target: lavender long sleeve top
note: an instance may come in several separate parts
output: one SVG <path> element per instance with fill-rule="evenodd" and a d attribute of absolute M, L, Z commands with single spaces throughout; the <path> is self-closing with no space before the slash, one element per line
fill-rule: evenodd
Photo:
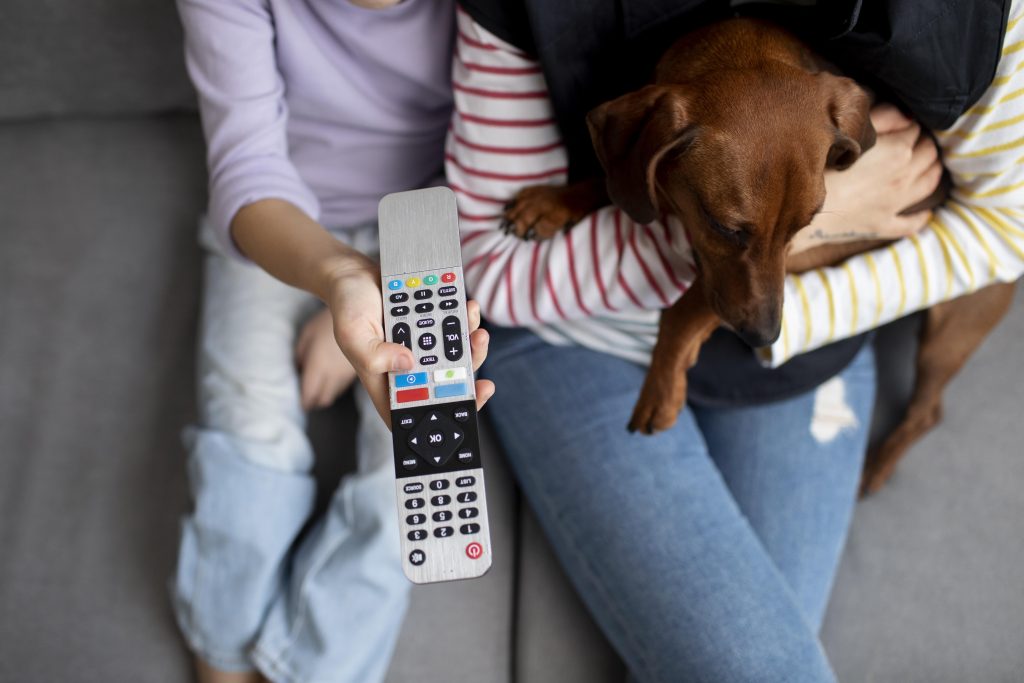
<path fill-rule="evenodd" d="M 187 67 L 198 93 L 203 127 L 207 142 L 210 183 L 209 220 L 227 249 L 237 255 L 228 227 L 240 207 L 266 197 L 290 201 L 327 227 L 355 226 L 375 219 L 377 202 L 384 193 L 421 187 L 442 173 L 444 140 L 452 103 L 450 80 L 454 12 L 451 0 L 407 0 L 386 10 L 363 9 L 345 0 L 177 0 L 185 31 Z"/>

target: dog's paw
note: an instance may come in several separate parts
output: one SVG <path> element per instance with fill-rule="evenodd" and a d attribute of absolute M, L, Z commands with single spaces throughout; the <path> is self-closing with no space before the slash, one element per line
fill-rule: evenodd
<path fill-rule="evenodd" d="M 653 377 L 649 372 L 627 427 L 630 432 L 638 432 L 649 435 L 671 428 L 675 423 L 685 403 L 686 395 L 686 386 L 685 375 L 674 377 Z"/>
<path fill-rule="evenodd" d="M 583 217 L 565 201 L 567 188 L 563 186 L 535 186 L 525 188 L 506 206 L 504 212 L 503 229 L 524 239 L 548 240 L 559 232 L 570 227 Z"/>
<path fill-rule="evenodd" d="M 885 484 L 891 476 L 895 468 L 895 463 L 888 465 L 866 465 L 862 475 L 859 490 L 859 497 L 863 499 L 868 496 L 877 493 Z"/>

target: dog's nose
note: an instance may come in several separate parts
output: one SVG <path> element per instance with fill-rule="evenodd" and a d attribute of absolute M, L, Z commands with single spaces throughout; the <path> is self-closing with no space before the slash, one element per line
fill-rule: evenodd
<path fill-rule="evenodd" d="M 780 328 L 769 329 L 750 327 L 740 327 L 735 330 L 737 335 L 746 343 L 753 348 L 759 348 L 769 346 L 776 341 L 780 333 Z"/>

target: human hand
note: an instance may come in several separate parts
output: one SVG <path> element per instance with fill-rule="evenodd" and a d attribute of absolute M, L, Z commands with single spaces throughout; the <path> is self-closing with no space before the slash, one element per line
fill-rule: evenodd
<path fill-rule="evenodd" d="M 902 238 L 915 233 L 925 226 L 931 215 L 929 209 L 902 216 L 900 212 L 928 198 L 936 189 L 941 179 L 943 169 L 933 140 L 922 132 L 918 124 L 907 118 L 892 105 L 885 104 L 874 107 L 870 115 L 877 134 L 877 143 L 845 171 L 826 170 L 825 175 L 826 197 L 822 211 L 817 214 L 811 224 L 799 232 L 793 241 L 792 252 L 796 253 L 828 242 Z"/>
<path fill-rule="evenodd" d="M 356 371 L 340 349 L 334 337 L 332 316 L 326 307 L 313 316 L 305 323 L 300 331 L 295 348 L 295 358 L 300 374 L 300 393 L 302 409 L 308 411 L 329 406 L 350 386 L 356 377 Z"/>
<path fill-rule="evenodd" d="M 390 403 L 387 371 L 403 372 L 413 370 L 414 358 L 412 352 L 403 345 L 385 341 L 379 267 L 372 261 L 361 254 L 348 256 L 345 263 L 332 273 L 330 285 L 325 298 L 332 317 L 334 334 L 337 344 L 352 365 L 385 423 L 390 425 Z M 467 305 L 471 353 L 474 372 L 479 369 L 487 354 L 489 334 L 480 328 L 480 310 L 477 302 L 470 300 Z M 494 393 L 494 384 L 488 380 L 476 380 L 476 399 L 479 410 Z"/>

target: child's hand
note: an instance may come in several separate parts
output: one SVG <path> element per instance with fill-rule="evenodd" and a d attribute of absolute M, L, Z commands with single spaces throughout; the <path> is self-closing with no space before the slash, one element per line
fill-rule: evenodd
<path fill-rule="evenodd" d="M 325 297 L 333 318 L 334 335 L 340 348 L 351 363 L 385 422 L 390 425 L 390 404 L 387 371 L 408 371 L 413 369 L 414 359 L 412 352 L 403 345 L 386 342 L 384 336 L 382 298 L 379 269 L 373 261 L 363 256 L 350 257 L 331 275 L 331 284 Z M 467 308 L 472 358 L 474 371 L 479 368 L 486 356 L 489 337 L 485 330 L 480 329 L 480 306 L 474 301 L 469 301 Z M 482 407 L 494 392 L 494 384 L 487 380 L 476 380 L 477 407 Z"/>
<path fill-rule="evenodd" d="M 323 309 L 308 320 L 303 326 L 299 334 L 295 349 L 296 361 L 300 371 L 300 387 L 301 403 L 304 410 L 308 411 L 329 406 L 350 386 L 356 377 L 356 371 L 339 348 L 334 336 L 332 318 L 329 310 Z"/>

